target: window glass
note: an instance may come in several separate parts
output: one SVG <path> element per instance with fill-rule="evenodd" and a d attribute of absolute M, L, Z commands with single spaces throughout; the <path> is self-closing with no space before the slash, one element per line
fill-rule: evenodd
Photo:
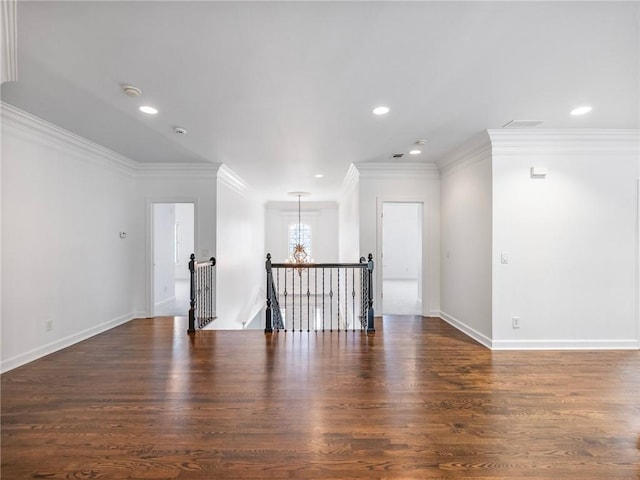
<path fill-rule="evenodd" d="M 302 244 L 309 258 L 312 257 L 312 237 L 310 225 L 302 223 L 300 224 L 296 223 L 289 226 L 288 239 L 288 253 L 290 254 L 294 251 L 295 247 L 298 243 Z"/>

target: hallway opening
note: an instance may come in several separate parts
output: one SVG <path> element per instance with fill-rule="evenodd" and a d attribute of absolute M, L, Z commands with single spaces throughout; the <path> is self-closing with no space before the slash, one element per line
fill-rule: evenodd
<path fill-rule="evenodd" d="M 423 204 L 416 202 L 383 202 L 382 207 L 382 313 L 397 315 L 422 315 L 422 215 Z"/>
<path fill-rule="evenodd" d="M 194 203 L 153 203 L 153 315 L 158 316 L 184 316 L 188 314 L 189 306 L 189 257 L 194 251 Z"/>

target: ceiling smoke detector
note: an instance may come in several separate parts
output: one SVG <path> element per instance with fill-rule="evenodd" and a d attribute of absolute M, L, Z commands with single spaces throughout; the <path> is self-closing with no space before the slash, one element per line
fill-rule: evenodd
<path fill-rule="evenodd" d="M 185 128 L 181 127 L 174 127 L 174 129 L 175 133 L 181 135 L 185 135 L 187 134 L 187 130 Z"/>
<path fill-rule="evenodd" d="M 137 97 L 141 95 L 142 93 L 141 89 L 131 85 L 123 85 L 122 87 L 123 91 L 127 96 L 132 97 Z"/>

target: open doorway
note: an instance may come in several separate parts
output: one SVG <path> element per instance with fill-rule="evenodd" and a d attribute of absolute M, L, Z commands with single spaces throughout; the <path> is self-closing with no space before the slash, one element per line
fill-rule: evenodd
<path fill-rule="evenodd" d="M 405 315 L 422 315 L 422 229 L 423 203 L 395 202 L 382 202 L 382 314 Z"/>
<path fill-rule="evenodd" d="M 153 316 L 188 316 L 189 304 L 189 273 L 188 266 L 190 254 L 194 252 L 194 203 L 153 203 Z"/>

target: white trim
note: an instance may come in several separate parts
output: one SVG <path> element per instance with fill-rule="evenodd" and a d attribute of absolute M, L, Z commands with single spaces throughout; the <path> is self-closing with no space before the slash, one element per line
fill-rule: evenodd
<path fill-rule="evenodd" d="M 490 338 L 474 329 L 463 322 L 444 312 L 440 310 L 439 314 L 440 318 L 452 326 L 476 341 L 489 349 L 493 349 L 493 342 Z"/>
<path fill-rule="evenodd" d="M 215 163 L 176 162 L 170 163 L 150 163 L 138 163 L 134 166 L 137 177 L 142 179 L 149 178 L 163 178 L 167 177 L 172 178 L 215 178 L 222 165 Z"/>
<path fill-rule="evenodd" d="M 242 195 L 246 197 L 249 188 L 248 184 L 237 174 L 226 165 L 223 165 L 219 168 L 217 177 L 221 184 Z"/>
<path fill-rule="evenodd" d="M 422 269 L 421 273 L 423 289 L 426 283 L 428 293 L 426 301 L 422 292 L 419 293 L 421 298 L 421 311 L 431 311 L 431 294 L 433 286 L 429 274 L 433 266 L 433 260 L 429 254 L 429 250 L 425 251 L 425 247 L 429 248 L 431 242 L 430 231 L 431 206 L 426 194 L 423 196 L 384 195 L 376 196 L 376 252 L 366 252 L 374 254 L 374 276 L 375 280 L 374 291 L 375 296 L 374 303 L 376 310 L 382 312 L 384 307 L 384 300 L 381 293 L 383 278 L 383 262 L 381 256 L 383 252 L 382 249 L 383 225 L 382 216 L 384 203 L 416 203 L 422 205 Z"/>
<path fill-rule="evenodd" d="M 640 342 L 636 339 L 589 340 L 563 340 L 559 339 L 549 340 L 493 340 L 469 326 L 463 322 L 440 310 L 437 316 L 452 326 L 489 349 L 494 350 L 636 350 L 640 349 Z"/>
<path fill-rule="evenodd" d="M 393 178 L 417 178 L 436 179 L 440 177 L 439 168 L 435 163 L 398 162 L 397 163 L 389 162 L 364 162 L 353 164 L 357 170 L 360 178 L 386 179 Z"/>
<path fill-rule="evenodd" d="M 0 58 L 2 59 L 1 70 L 1 78 L 0 83 L 10 82 L 14 82 L 18 80 L 18 55 L 17 42 L 18 38 L 17 31 L 18 27 L 17 22 L 17 0 L 2 0 L 2 25 L 0 30 L 2 47 L 0 51 Z"/>
<path fill-rule="evenodd" d="M 604 153 L 615 154 L 638 154 L 640 147 L 640 131 L 633 129 L 536 129 L 529 130 L 521 129 L 492 129 L 487 131 L 490 138 L 494 155 L 514 155 L 518 156 L 543 154 L 556 155 L 600 155 Z"/>
<path fill-rule="evenodd" d="M 68 336 L 7 359 L 1 362 L 0 367 L 0 372 L 4 373 L 25 364 L 36 360 L 85 340 L 130 321 L 139 316 L 134 313 L 129 313 L 74 334 Z"/>
<path fill-rule="evenodd" d="M 636 337 L 640 346 L 640 178 L 637 179 L 636 220 L 636 249 L 635 288 L 634 303 L 636 319 Z M 639 168 L 640 166 L 640 158 L 639 160 Z"/>
<path fill-rule="evenodd" d="M 173 296 L 166 299 L 160 301 L 156 303 L 154 303 L 154 309 L 168 304 L 176 301 L 176 297 L 174 296 Z"/>
<path fill-rule="evenodd" d="M 2 117 L 2 130 L 10 129 L 20 136 L 36 144 L 42 144 L 47 141 L 49 146 L 58 148 L 67 153 L 78 155 L 83 155 L 82 159 L 106 168 L 113 168 L 130 175 L 135 174 L 137 162 L 73 133 L 10 105 L 0 101 L 0 113 Z"/>
<path fill-rule="evenodd" d="M 224 164 L 222 164 L 217 171 L 217 179 L 220 185 L 225 186 L 245 198 L 264 204 L 264 200 L 256 189 L 251 186 L 234 171 Z"/>
<path fill-rule="evenodd" d="M 154 316 L 154 298 L 155 294 L 154 289 L 154 267 L 153 269 L 154 255 L 153 226 L 153 204 L 158 203 L 165 204 L 189 203 L 194 205 L 194 252 L 198 257 L 199 247 L 199 221 L 198 212 L 199 206 L 197 197 L 147 197 L 145 200 L 145 221 L 146 229 L 145 236 L 146 240 L 145 257 L 145 309 L 144 316 L 149 318 Z"/>
<path fill-rule="evenodd" d="M 338 197 L 340 201 L 351 194 L 355 188 L 357 188 L 359 181 L 359 172 L 355 165 L 351 163 L 345 176 L 342 183 L 341 187 L 339 191 Z"/>
<path fill-rule="evenodd" d="M 66 154 L 77 156 L 84 162 L 91 162 L 98 166 L 108 169 L 115 170 L 138 179 L 159 178 L 215 178 L 222 165 L 217 163 L 178 162 L 168 163 L 149 162 L 143 163 L 135 161 L 85 138 L 62 128 L 4 102 L 0 102 L 0 110 L 3 130 L 12 130 L 16 135 L 36 144 L 58 149 Z"/>
<path fill-rule="evenodd" d="M 302 202 L 301 207 L 301 212 L 305 214 L 312 213 L 319 214 L 322 209 L 330 209 L 337 210 L 339 206 L 338 202 L 327 201 L 322 202 Z M 287 214 L 294 213 L 297 215 L 298 209 L 298 205 L 297 201 L 288 202 L 276 201 L 270 201 L 265 204 L 265 209 L 280 211 Z"/>
<path fill-rule="evenodd" d="M 444 177 L 470 166 L 482 160 L 491 159 L 492 149 L 490 138 L 486 131 L 481 134 L 477 135 L 467 142 L 461 147 L 452 152 L 441 159 L 441 164 L 440 168 L 441 176 Z"/>
<path fill-rule="evenodd" d="M 640 345 L 637 339 L 587 340 L 558 340 L 492 340 L 493 350 L 636 350 L 640 348 Z"/>

